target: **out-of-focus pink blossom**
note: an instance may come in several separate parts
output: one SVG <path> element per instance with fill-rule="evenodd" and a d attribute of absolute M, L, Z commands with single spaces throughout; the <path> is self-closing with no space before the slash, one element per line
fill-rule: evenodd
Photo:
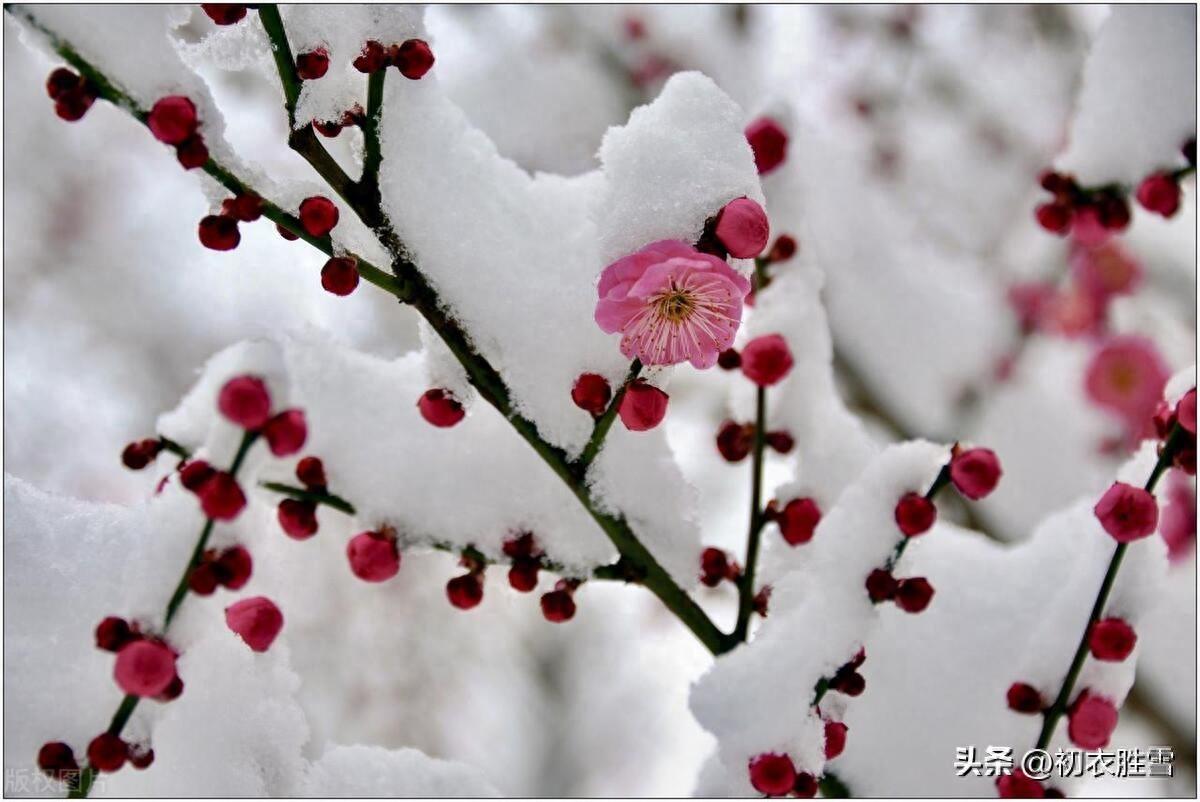
<path fill-rule="evenodd" d="M 1196 498 L 1191 481 L 1180 471 L 1171 471 L 1167 478 L 1167 487 L 1161 513 L 1159 531 L 1167 545 L 1169 562 L 1175 563 L 1185 559 L 1195 550 L 1197 531 Z"/>
<path fill-rule="evenodd" d="M 1097 246 L 1089 247 L 1078 243 L 1072 250 L 1070 261 L 1073 276 L 1080 286 L 1102 299 L 1106 300 L 1117 295 L 1127 295 L 1135 291 L 1142 279 L 1144 271 L 1140 263 L 1116 240 L 1109 240 Z"/>
<path fill-rule="evenodd" d="M 721 259 L 698 251 L 681 241 L 665 240 L 650 245 L 607 266 L 601 275 L 595 321 L 607 333 L 622 333 L 621 351 L 628 358 L 638 358 L 646 365 L 671 365 L 687 360 L 699 369 L 715 365 L 721 351 L 731 347 L 741 321 L 743 300 L 750 287 L 749 281 Z"/>
<path fill-rule="evenodd" d="M 1153 415 L 1170 372 L 1152 341 L 1142 336 L 1124 335 L 1111 338 L 1100 347 L 1093 356 L 1085 374 L 1085 388 L 1088 396 L 1094 403 L 1119 416 L 1125 424 L 1128 433 L 1132 439 L 1153 434 Z"/>

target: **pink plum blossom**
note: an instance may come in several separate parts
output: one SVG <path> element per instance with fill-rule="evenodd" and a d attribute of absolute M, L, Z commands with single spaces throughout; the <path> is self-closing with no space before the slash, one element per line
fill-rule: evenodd
<path fill-rule="evenodd" d="M 602 273 L 598 289 L 599 298 L 594 319 L 605 333 L 622 333 L 621 351 L 628 358 L 637 358 L 647 365 L 673 365 L 686 360 L 699 369 L 715 365 L 720 352 L 731 347 L 741 321 L 743 300 L 750 289 L 749 281 L 720 258 L 699 252 L 682 241 L 664 240 L 650 245 L 607 266 Z"/>
<path fill-rule="evenodd" d="M 1126 335 L 1110 338 L 1094 355 L 1086 371 L 1085 386 L 1088 397 L 1096 404 L 1121 417 L 1130 435 L 1135 438 L 1152 433 L 1152 419 L 1169 375 L 1168 369 L 1154 344 L 1142 336 Z"/>

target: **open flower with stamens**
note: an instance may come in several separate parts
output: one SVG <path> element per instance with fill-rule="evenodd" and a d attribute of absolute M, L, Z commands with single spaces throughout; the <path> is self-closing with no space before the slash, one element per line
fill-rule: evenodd
<path fill-rule="evenodd" d="M 721 259 L 698 251 L 682 241 L 664 240 L 652 244 L 607 266 L 601 275 L 595 320 L 604 332 L 622 334 L 621 351 L 628 358 L 637 358 L 647 365 L 673 365 L 687 360 L 700 369 L 715 365 L 720 352 L 731 347 L 741 321 L 743 300 L 750 289 L 749 281 Z"/>

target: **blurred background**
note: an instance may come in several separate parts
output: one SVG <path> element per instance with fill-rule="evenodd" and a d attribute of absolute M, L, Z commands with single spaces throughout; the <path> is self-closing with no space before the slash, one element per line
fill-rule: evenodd
<path fill-rule="evenodd" d="M 1137 209 L 1126 235 L 1097 243 L 1053 237 L 1036 226 L 1037 177 L 1064 147 L 1089 47 L 1109 11 L 1103 6 L 495 6 L 432 6 L 426 15 L 440 82 L 503 153 L 528 170 L 578 174 L 595 168 L 600 138 L 679 69 L 703 70 L 752 115 L 787 104 L 816 190 L 805 201 L 820 266 L 844 396 L 883 442 L 919 436 L 984 443 L 998 451 L 1007 473 L 999 491 L 963 522 L 1003 541 L 1022 540 L 1043 516 L 1110 480 L 1137 435 L 1136 415 L 1090 393 L 1085 376 L 1113 343 L 1135 342 L 1139 367 L 1164 377 L 1195 362 L 1195 192 L 1189 178 L 1182 211 L 1168 222 Z M 325 330 L 366 352 L 393 358 L 420 347 L 415 316 L 376 292 L 335 299 L 317 286 L 321 255 L 283 242 L 270 226 L 247 226 L 235 258 L 200 248 L 194 227 L 210 206 L 200 187 L 140 125 L 103 103 L 73 126 L 56 119 L 42 84 L 55 63 L 22 44 L 6 16 L 4 59 L 4 241 L 5 471 L 48 491 L 95 501 L 134 502 L 152 492 L 155 477 L 121 470 L 118 454 L 182 396 L 209 355 L 238 340 L 289 331 Z M 591 587 L 572 626 L 557 628 L 499 591 L 468 616 L 443 603 L 441 587 L 457 570 L 445 555 L 414 556 L 404 582 L 377 589 L 330 582 L 325 606 L 294 625 L 316 637 L 295 639 L 291 654 L 316 745 L 326 740 L 411 746 L 475 765 L 507 795 L 687 795 L 713 743 L 687 712 L 687 689 L 711 658 L 646 595 L 619 587 Z M 1176 750 L 1176 780 L 1091 783 L 1071 791 L 1099 795 L 1195 795 L 1196 586 L 1194 481 L 1174 476 L 1166 485 L 1176 518 L 1164 605 L 1142 635 L 1137 684 L 1123 711 L 1115 747 L 1166 743 Z M 177 32 L 184 57 L 205 78 L 225 115 L 228 139 L 245 160 L 273 176 L 315 178 L 305 162 L 285 148 L 286 124 L 269 55 L 234 49 L 198 10 Z M 729 408 L 706 374 L 688 371 L 675 377 L 669 436 L 689 479 L 701 489 L 704 541 L 740 552 L 749 467 L 721 461 L 712 437 Z M 353 159 L 356 131 L 327 142 L 341 160 Z M 1122 286 L 1098 300 L 1088 281 L 1115 274 Z M 313 559 L 338 560 L 339 537 L 331 535 Z M 732 599 L 702 588 L 703 602 L 727 610 Z"/>

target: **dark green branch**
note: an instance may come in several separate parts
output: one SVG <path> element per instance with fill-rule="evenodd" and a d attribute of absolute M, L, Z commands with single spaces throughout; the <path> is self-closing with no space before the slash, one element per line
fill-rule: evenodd
<path fill-rule="evenodd" d="M 766 521 L 762 504 L 762 488 L 765 433 L 767 424 L 766 405 L 766 388 L 759 386 L 756 393 L 756 416 L 752 460 L 751 506 L 744 569 L 738 580 L 739 601 L 738 615 L 733 637 L 736 641 L 743 642 L 747 639 L 755 592 L 754 584 L 760 547 L 761 533 Z"/>
<path fill-rule="evenodd" d="M 730 650 L 737 643 L 720 631 L 695 601 L 675 581 L 636 536 L 623 517 L 603 510 L 577 475 L 571 460 L 562 449 L 543 440 L 535 424 L 515 411 L 502 377 L 486 359 L 476 352 L 467 335 L 448 314 L 436 292 L 413 263 L 378 205 L 367 204 L 354 186 L 336 166 L 322 162 L 318 154 L 325 154 L 318 142 L 315 152 L 301 149 L 314 136 L 310 128 L 292 132 L 289 144 L 301 151 L 367 226 L 375 230 L 394 257 L 391 280 L 363 259 L 358 259 L 361 276 L 415 308 L 441 337 L 463 367 L 472 386 L 499 411 L 573 493 L 618 550 L 621 576 L 638 578 L 714 655 Z M 60 55 L 101 88 L 101 96 L 125 108 L 144 123 L 146 114 L 63 41 L 27 15 L 21 17 L 50 38 Z M 328 237 L 318 238 L 306 236 L 297 219 L 266 201 L 263 215 L 296 233 L 322 251 L 332 255 L 332 244 Z M 236 194 L 252 190 L 211 158 L 203 169 Z"/>
<path fill-rule="evenodd" d="M 382 155 L 380 140 L 380 132 L 384 85 L 387 69 L 381 69 L 370 74 L 368 81 L 367 106 L 365 118 L 361 124 L 364 138 L 364 149 L 363 170 L 359 181 L 364 193 L 372 199 L 372 204 L 378 206 L 380 202 L 378 181 Z"/>
<path fill-rule="evenodd" d="M 210 518 L 206 518 L 189 561 L 166 608 L 162 630 L 164 635 L 189 589 L 188 584 L 192 571 L 201 561 L 215 522 Z M 139 703 L 140 697 L 128 693 L 123 699 L 111 720 L 107 732 L 119 736 Z M 69 798 L 86 798 L 94 782 L 96 773 L 92 766 L 86 766 L 80 774 L 78 784 L 68 792 Z M 236 476 L 250 448 L 259 436 L 257 432 L 246 432 L 243 437 L 228 473 Z"/>
<path fill-rule="evenodd" d="M 356 509 L 350 502 L 327 491 L 309 489 L 277 482 L 262 481 L 260 487 L 291 498 L 329 507 L 349 515 L 356 515 Z M 482 565 L 501 564 L 505 561 L 491 559 L 476 548 L 469 545 L 464 547 L 444 541 L 433 540 L 423 543 L 434 549 L 467 557 Z M 624 581 L 637 581 L 620 562 L 596 567 L 592 573 L 593 578 L 602 579 L 616 579 Z M 538 560 L 540 568 L 564 576 L 572 574 L 562 564 L 543 557 Z"/>
<path fill-rule="evenodd" d="M 1066 712 L 1071 701 L 1074 689 L 1088 652 L 1089 637 L 1092 627 L 1102 616 L 1117 575 L 1129 544 L 1120 542 L 1116 547 L 1107 569 L 1060 690 L 1053 703 L 1043 711 L 1043 723 L 1035 749 L 1046 749 L 1059 721 Z M 1170 466 L 1189 435 L 1176 422 L 1162 449 L 1144 489 L 1152 494 L 1160 478 Z"/>

